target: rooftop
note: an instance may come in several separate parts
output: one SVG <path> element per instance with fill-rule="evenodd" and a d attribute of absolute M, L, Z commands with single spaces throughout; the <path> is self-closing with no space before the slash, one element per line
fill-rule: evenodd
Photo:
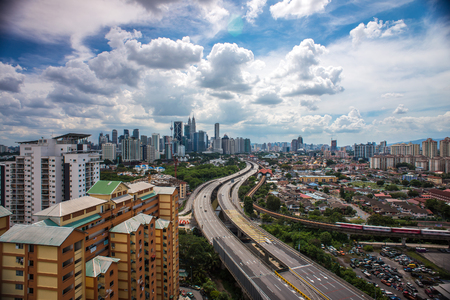
<path fill-rule="evenodd" d="M 39 245 L 56 246 L 60 246 L 75 229 L 73 228 L 62 227 L 52 226 L 41 226 L 27 225 L 17 224 L 11 228 L 0 237 L 0 242 L 12 243 L 31 244 Z"/>
<path fill-rule="evenodd" d="M 86 276 L 89 277 L 96 277 L 101 274 L 105 274 L 108 270 L 112 263 L 117 263 L 120 259 L 102 256 L 96 256 L 96 257 L 86 263 Z"/>
<path fill-rule="evenodd" d="M 76 212 L 101 204 L 105 203 L 108 201 L 89 196 L 85 196 L 78 198 L 61 202 L 41 211 L 34 214 L 34 216 L 59 217 L 65 216 L 72 213 Z"/>
<path fill-rule="evenodd" d="M 8 216 L 12 214 L 9 210 L 4 207 L 0 205 L 0 217 L 4 217 Z"/>
<path fill-rule="evenodd" d="M 150 189 L 154 187 L 155 186 L 147 182 L 138 182 L 136 183 L 128 184 L 129 189 L 128 192 L 133 194 L 146 189 Z"/>
<path fill-rule="evenodd" d="M 91 187 L 87 193 L 89 194 L 104 195 L 108 195 L 112 194 L 117 187 L 122 183 L 121 181 L 117 181 L 99 180 Z"/>
<path fill-rule="evenodd" d="M 176 188 L 177 187 L 159 187 L 155 186 L 154 189 L 154 191 L 158 194 L 168 195 L 172 195 L 175 192 Z"/>
<path fill-rule="evenodd" d="M 155 225 L 156 229 L 161 229 L 168 228 L 170 223 L 170 221 L 162 219 L 158 219 L 157 221 L 156 219 Z"/>

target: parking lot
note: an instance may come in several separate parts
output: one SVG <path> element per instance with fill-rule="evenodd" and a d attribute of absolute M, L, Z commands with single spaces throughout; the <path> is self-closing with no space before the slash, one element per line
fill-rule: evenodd
<path fill-rule="evenodd" d="M 433 291 L 427 288 L 441 281 L 437 278 L 436 272 L 421 265 L 416 261 L 404 254 L 392 248 L 386 247 L 379 253 L 374 252 L 370 253 L 365 253 L 355 246 L 350 252 L 351 262 L 345 262 L 342 256 L 338 256 L 341 264 L 354 268 L 357 275 L 371 283 L 378 286 L 385 291 L 385 293 L 393 299 L 395 297 L 406 298 L 411 300 L 433 298 L 431 293 Z M 450 257 L 448 253 L 441 253 L 448 259 Z M 429 292 L 428 296 L 425 291 Z"/>
<path fill-rule="evenodd" d="M 203 299 L 202 294 L 201 296 L 200 291 L 189 287 L 180 287 L 180 295 L 178 299 L 181 300 L 189 300 L 194 299 L 198 300 Z M 188 294 L 191 293 L 193 294 Z"/>

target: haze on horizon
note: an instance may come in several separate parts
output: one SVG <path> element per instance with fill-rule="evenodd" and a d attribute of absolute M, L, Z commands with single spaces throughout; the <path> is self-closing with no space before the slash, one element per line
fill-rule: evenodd
<path fill-rule="evenodd" d="M 206 131 L 212 137 L 215 122 L 221 123 L 221 134 L 250 138 L 253 143 L 276 141 L 287 142 L 301 135 L 306 143 L 329 143 L 332 136 L 341 145 L 385 140 L 389 143 L 431 137 L 435 138 L 448 136 L 450 125 L 450 39 L 449 6 L 446 1 L 391 0 L 272 0 L 235 1 L 231 0 L 111 0 L 106 7 L 104 1 L 7 0 L 0 7 L 0 144 L 13 145 L 19 141 L 73 132 L 90 133 L 95 139 L 100 132 L 139 128 L 142 134 L 150 135 L 154 132 L 169 136 L 171 121 L 186 121 L 195 114 L 198 129 Z"/>

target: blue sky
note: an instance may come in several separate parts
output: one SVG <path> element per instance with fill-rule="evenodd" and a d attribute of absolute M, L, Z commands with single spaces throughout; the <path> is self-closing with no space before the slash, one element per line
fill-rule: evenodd
<path fill-rule="evenodd" d="M 142 134 L 169 134 L 170 122 L 179 120 L 186 122 L 189 116 L 195 115 L 198 129 L 205 130 L 212 136 L 214 123 L 221 122 L 221 133 L 234 137 L 249 137 L 254 142 L 290 141 L 300 135 L 309 143 L 328 143 L 331 137 L 338 139 L 338 146 L 384 140 L 389 143 L 423 138 L 448 136 L 450 125 L 450 39 L 449 8 L 447 1 L 281 0 L 228 1 L 224 0 L 111 0 L 106 7 L 103 1 L 20 0 L 3 2 L 0 12 L 0 144 L 11 145 L 18 141 L 71 132 L 92 133 L 94 142 L 100 132 L 110 133 L 112 129 L 139 128 Z"/>

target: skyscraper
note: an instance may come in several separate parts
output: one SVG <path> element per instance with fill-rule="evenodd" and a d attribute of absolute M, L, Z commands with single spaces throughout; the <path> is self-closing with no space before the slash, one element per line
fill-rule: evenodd
<path fill-rule="evenodd" d="M 422 142 L 422 154 L 427 157 L 432 158 L 437 156 L 437 141 L 435 141 L 430 138 L 428 138 L 428 139 Z"/>
<path fill-rule="evenodd" d="M 215 123 L 215 131 L 214 131 L 215 133 L 214 138 L 216 139 L 220 137 L 219 132 L 219 123 Z"/>
<path fill-rule="evenodd" d="M 122 140 L 122 160 L 125 162 L 133 161 L 137 161 L 140 160 L 140 141 L 139 139 L 131 138 L 127 138 Z"/>
<path fill-rule="evenodd" d="M 440 156 L 443 157 L 450 157 L 450 138 L 448 137 L 446 137 L 446 138 L 440 141 Z"/>
<path fill-rule="evenodd" d="M 141 135 L 141 145 L 147 145 L 148 143 L 148 137 L 145 135 Z"/>
<path fill-rule="evenodd" d="M 181 140 L 182 142 L 182 133 L 183 125 L 182 121 L 175 121 L 174 124 L 174 129 L 173 138 L 180 142 Z"/>
<path fill-rule="evenodd" d="M 113 129 L 112 132 L 112 142 L 113 144 L 117 144 L 118 142 L 118 133 L 116 129 Z"/>
<path fill-rule="evenodd" d="M 5 169 L 5 176 L 10 179 L 5 188 L 5 207 L 12 212 L 11 219 L 11 224 L 26 224 L 35 221 L 34 213 L 65 200 L 78 198 L 86 195 L 86 191 L 100 179 L 99 161 L 100 155 L 96 152 L 90 151 L 87 144 L 83 143 L 90 135 L 84 134 L 76 134 L 72 133 L 48 139 L 42 138 L 36 141 L 20 142 L 20 155 L 15 157 L 15 161 L 4 162 Z"/>
<path fill-rule="evenodd" d="M 293 139 L 291 142 L 291 151 L 292 151 L 296 152 L 299 147 L 298 145 L 298 141 L 297 139 Z"/>
<path fill-rule="evenodd" d="M 302 136 L 299 136 L 297 140 L 298 140 L 298 146 L 299 148 L 303 148 L 303 140 Z"/>
<path fill-rule="evenodd" d="M 195 118 L 193 115 L 191 126 L 191 132 L 196 132 L 196 123 Z"/>
<path fill-rule="evenodd" d="M 133 132 L 133 136 L 132 137 L 136 139 L 139 139 L 140 134 L 139 133 L 139 129 L 134 129 Z"/>
<path fill-rule="evenodd" d="M 337 140 L 331 140 L 331 151 L 337 151 Z"/>
<path fill-rule="evenodd" d="M 124 129 L 124 135 L 123 133 L 124 138 L 128 138 L 129 136 L 129 130 L 128 129 Z"/>
<path fill-rule="evenodd" d="M 154 148 L 156 152 L 160 152 L 160 137 L 159 133 L 153 133 L 152 135 L 152 139 L 151 144 Z"/>

